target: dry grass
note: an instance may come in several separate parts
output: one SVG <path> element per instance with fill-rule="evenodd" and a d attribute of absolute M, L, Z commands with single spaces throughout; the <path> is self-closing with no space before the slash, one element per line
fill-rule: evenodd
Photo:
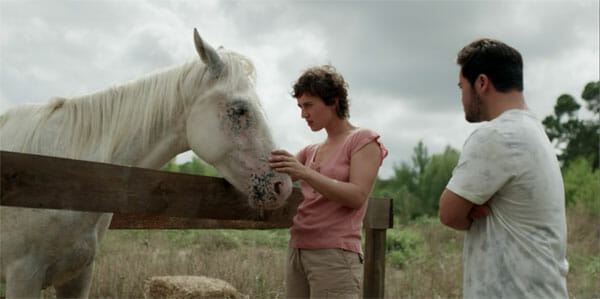
<path fill-rule="evenodd" d="M 386 298 L 453 298 L 461 296 L 462 278 L 462 265 L 461 261 L 462 243 L 462 234 L 443 226 L 435 219 L 426 219 L 397 229 L 410 230 L 423 236 L 424 246 L 423 253 L 410 259 L 403 267 L 393 267 L 389 262 L 386 266 L 386 278 L 385 287 Z"/>
<path fill-rule="evenodd" d="M 212 231 L 179 232 L 173 231 L 123 231 L 115 230 L 108 233 L 97 257 L 94 278 L 90 298 L 143 298 L 143 288 L 144 280 L 153 276 L 178 275 L 201 275 L 221 279 L 230 283 L 238 290 L 251 298 L 282 298 L 284 285 L 283 276 L 283 266 L 285 262 L 285 250 L 281 248 L 270 248 L 266 246 L 254 246 L 235 240 L 236 236 L 229 236 Z M 54 289 L 45 290 L 44 298 L 55 298 Z"/>
<path fill-rule="evenodd" d="M 203 275 L 225 280 L 250 298 L 283 298 L 286 231 L 259 232 L 255 231 L 190 231 L 186 232 L 164 231 L 110 231 L 99 252 L 91 298 L 142 298 L 143 281 L 151 276 L 166 275 Z M 461 297 L 462 275 L 461 253 L 462 249 L 462 233 L 442 227 L 435 218 L 416 222 L 396 229 L 409 230 L 423 237 L 422 251 L 400 267 L 387 263 L 386 268 L 386 298 L 452 298 Z M 600 258 L 599 241 L 600 231 L 598 220 L 582 209 L 576 208 L 568 212 L 569 245 L 568 252 L 571 268 L 567 279 L 570 298 L 600 298 L 599 283 Z M 47 290 L 44 297 L 53 298 L 53 290 Z"/>
<path fill-rule="evenodd" d="M 590 216 L 590 212 L 584 209 L 583 205 L 579 205 L 570 210 L 567 215 L 568 239 L 567 253 L 570 266 L 567 282 L 570 298 L 574 299 L 581 298 L 600 298 L 600 222 L 598 218 Z"/>
<path fill-rule="evenodd" d="M 285 265 L 285 255 L 282 250 L 263 247 L 258 248 L 242 246 L 235 248 L 229 243 L 221 243 L 208 237 L 208 244 L 201 244 L 202 239 L 198 239 L 199 243 L 181 247 L 175 246 L 158 231 L 149 232 L 147 239 L 137 243 L 132 247 L 125 244 L 127 232 L 111 232 L 120 236 L 114 236 L 116 243 L 121 244 L 121 248 L 108 248 L 100 257 L 96 271 L 97 278 L 93 287 L 92 297 L 133 298 L 140 298 L 142 294 L 143 280 L 152 276 L 175 275 L 201 275 L 221 279 L 230 283 L 241 292 L 253 298 L 280 298 L 283 288 L 283 276 L 282 267 L 276 267 L 272 265 Z"/>

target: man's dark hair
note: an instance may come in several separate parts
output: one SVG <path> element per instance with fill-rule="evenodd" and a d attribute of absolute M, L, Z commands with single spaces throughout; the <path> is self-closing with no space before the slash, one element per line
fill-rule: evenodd
<path fill-rule="evenodd" d="M 473 86 L 477 77 L 481 74 L 485 74 L 491 81 L 497 90 L 501 92 L 506 92 L 515 89 L 519 91 L 523 91 L 523 64 L 521 54 L 515 49 L 500 41 L 492 39 L 484 38 L 475 41 L 461 49 L 457 56 L 457 62 L 461 67 L 462 74 Z"/>
<path fill-rule="evenodd" d="M 337 116 L 342 119 L 349 117 L 349 105 L 347 97 L 347 90 L 348 86 L 342 75 L 338 73 L 334 67 L 330 65 L 322 65 L 324 66 L 311 67 L 304 72 L 293 86 L 292 96 L 298 98 L 305 94 L 320 97 L 326 105 L 331 105 L 335 104 L 335 99 L 338 98 L 338 103 L 336 109 Z"/>

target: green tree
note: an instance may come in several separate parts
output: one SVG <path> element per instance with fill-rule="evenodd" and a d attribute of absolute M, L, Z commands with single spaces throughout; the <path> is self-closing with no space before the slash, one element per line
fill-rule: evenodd
<path fill-rule="evenodd" d="M 587 103 L 587 109 L 591 111 L 596 115 L 600 115 L 600 81 L 595 82 L 590 82 L 585 86 L 581 96 Z"/>
<path fill-rule="evenodd" d="M 372 196 L 377 197 L 385 197 L 393 199 L 393 212 L 395 216 L 402 217 L 404 220 L 404 205 L 401 201 L 406 197 L 406 193 L 410 193 L 407 186 L 416 186 L 413 170 L 407 164 L 403 162 L 400 167 L 394 166 L 394 176 L 388 179 L 381 179 L 377 177 L 372 193 Z"/>
<path fill-rule="evenodd" d="M 206 163 L 200 159 L 194 156 L 191 160 L 179 165 L 175 163 L 175 159 L 171 160 L 161 168 L 161 170 L 191 174 L 198 175 L 218 177 L 220 176 L 218 172 L 210 165 Z"/>
<path fill-rule="evenodd" d="M 179 172 L 179 167 L 176 163 L 175 158 L 173 158 L 162 167 L 161 166 L 161 170 L 173 172 Z"/>
<path fill-rule="evenodd" d="M 394 167 L 394 171 L 395 175 L 393 180 L 398 188 L 401 186 L 405 186 L 408 192 L 417 193 L 417 187 L 419 179 L 418 171 L 413 167 L 409 166 L 406 162 L 402 162 L 400 167 Z"/>
<path fill-rule="evenodd" d="M 394 214 L 403 223 L 424 215 L 437 215 L 438 201 L 441 194 L 451 176 L 452 171 L 458 160 L 459 155 L 457 151 L 449 147 L 441 154 L 436 154 L 430 157 L 424 144 L 420 141 L 413 149 L 412 162 L 412 166 L 403 161 L 399 166 L 394 166 L 394 176 L 388 179 L 377 179 L 372 196 L 379 197 L 391 197 L 394 201 Z"/>
<path fill-rule="evenodd" d="M 554 142 L 560 153 L 558 157 L 561 162 L 563 167 L 568 167 L 569 163 L 575 160 L 579 157 L 585 157 L 595 169 L 598 169 L 599 161 L 598 153 L 599 145 L 599 122 L 598 118 L 600 110 L 600 81 L 596 82 L 591 82 L 586 85 L 581 96 L 586 103 L 587 109 L 591 111 L 594 116 L 592 120 L 584 119 L 579 119 L 577 114 L 581 107 L 575 98 L 567 94 L 563 94 L 558 98 L 554 108 L 554 114 L 546 117 L 542 122 L 549 139 Z"/>
<path fill-rule="evenodd" d="M 403 223 L 424 214 L 417 205 L 419 202 L 416 196 L 418 180 L 417 162 L 412 166 L 403 161 L 399 166 L 394 165 L 394 176 L 388 179 L 383 179 L 377 178 L 375 184 L 372 194 L 375 197 L 388 197 L 393 199 L 393 214 Z M 415 153 L 413 157 L 419 156 L 419 153 L 426 153 L 426 147 L 421 144 L 413 149 Z"/>
<path fill-rule="evenodd" d="M 419 198 L 421 202 L 422 208 L 427 215 L 436 215 L 439 207 L 439 199 L 448 182 L 452 176 L 452 172 L 458 162 L 459 156 L 459 152 L 448 145 L 442 154 L 436 154 L 432 156 L 427 164 L 424 172 L 420 178 L 419 183 Z"/>
<path fill-rule="evenodd" d="M 427 165 L 429 161 L 428 151 L 424 144 L 423 144 L 422 140 L 420 140 L 413 150 L 413 154 L 412 158 L 413 166 L 416 172 L 419 176 L 423 174 Z"/>
<path fill-rule="evenodd" d="M 198 175 L 211 176 L 215 177 L 219 176 L 218 172 L 211 166 L 200 159 L 194 156 L 191 160 L 184 163 L 180 165 L 180 172 L 185 173 Z"/>

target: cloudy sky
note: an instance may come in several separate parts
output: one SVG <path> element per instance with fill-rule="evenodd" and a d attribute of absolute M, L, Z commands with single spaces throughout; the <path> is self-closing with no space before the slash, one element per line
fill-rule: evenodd
<path fill-rule="evenodd" d="M 54 96 L 72 96 L 83 95 L 138 78 L 150 72 L 183 63 L 195 57 L 192 35 L 195 26 L 205 40 L 215 47 L 222 46 L 245 55 L 253 61 L 257 70 L 257 89 L 279 147 L 295 152 L 305 145 L 323 140 L 324 133 L 312 133 L 300 117 L 300 112 L 290 94 L 293 81 L 309 66 L 330 63 L 338 68 L 350 85 L 351 123 L 378 131 L 390 152 L 380 172 L 380 177 L 385 178 L 393 174 L 393 167 L 404 161 L 409 162 L 413 147 L 422 139 L 430 153 L 440 153 L 448 144 L 458 150 L 476 125 L 465 123 L 457 85 L 459 69 L 455 63 L 456 53 L 465 45 L 480 37 L 497 38 L 518 49 L 523 56 L 525 64 L 525 97 L 530 108 L 542 119 L 551 113 L 557 97 L 565 92 L 579 98 L 585 83 L 599 78 L 599 5 L 597 0 L 561 1 L 199 1 L 22 1 L 0 0 L 0 113 L 23 103 L 44 102 Z M 190 154 L 182 154 L 177 158 L 184 161 Z"/>

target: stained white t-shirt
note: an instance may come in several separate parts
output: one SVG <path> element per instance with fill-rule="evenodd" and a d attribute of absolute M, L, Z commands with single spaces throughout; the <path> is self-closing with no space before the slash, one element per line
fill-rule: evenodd
<path fill-rule="evenodd" d="M 492 198 L 490 216 L 474 221 L 465 235 L 463 253 L 464 278 L 463 283 L 463 297 L 468 298 L 567 298 L 566 278 L 568 263 L 566 259 L 566 220 L 563 181 L 556 155 L 540 123 L 532 113 L 526 110 L 508 110 L 493 120 L 485 123 L 471 134 L 465 143 L 459 161 L 447 186 L 449 190 L 479 206 Z"/>

